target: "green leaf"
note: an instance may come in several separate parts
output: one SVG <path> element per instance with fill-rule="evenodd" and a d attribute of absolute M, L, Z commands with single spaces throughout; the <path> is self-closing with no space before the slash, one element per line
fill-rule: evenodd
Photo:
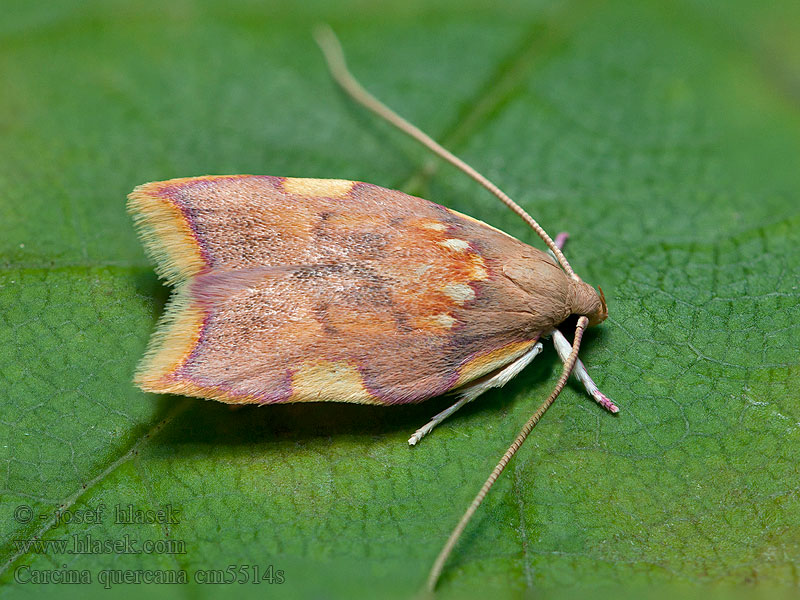
<path fill-rule="evenodd" d="M 231 409 L 217 402 L 143 394 L 130 381 L 168 294 L 148 264 L 125 211 L 125 195 L 139 183 L 182 176 L 240 173 L 355 179 L 407 190 L 477 217 L 535 244 L 533 232 L 463 175 L 430 159 L 423 150 L 349 101 L 332 84 L 310 33 L 314 22 L 329 21 L 340 36 L 353 70 L 369 90 L 495 180 L 552 232 L 571 232 L 567 253 L 578 274 L 606 291 L 611 318 L 586 336 L 582 357 L 600 385 L 623 409 L 617 417 L 604 413 L 571 384 L 503 474 L 447 563 L 440 586 L 443 597 L 665 587 L 668 593 L 717 587 L 797 588 L 800 556 L 800 369 L 798 363 L 800 204 L 800 11 L 796 2 L 580 2 L 389 2 L 293 3 L 141 1 L 44 4 L 5 0 L 0 28 L 0 380 L 0 577 L 9 598 L 86 591 L 84 586 L 25 584 L 20 581 L 85 572 L 96 586 L 136 592 L 141 586 L 114 583 L 114 578 L 185 572 L 190 580 L 225 576 L 229 565 L 261 578 L 272 565 L 273 583 L 157 587 L 165 597 L 272 594 L 288 597 L 409 597 L 420 588 L 442 543 L 514 435 L 553 385 L 561 366 L 550 349 L 511 383 L 459 412 L 414 449 L 405 444 L 409 434 L 448 404 L 447 398 L 404 408 L 320 404 Z M 167 523 L 128 524 L 115 521 L 115 509 L 164 511 Z M 82 554 L 25 545 L 28 540 L 100 543 Z"/>

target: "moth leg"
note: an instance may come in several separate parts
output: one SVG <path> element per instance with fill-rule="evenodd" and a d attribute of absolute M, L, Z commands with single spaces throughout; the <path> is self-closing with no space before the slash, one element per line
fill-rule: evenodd
<path fill-rule="evenodd" d="M 613 413 L 618 413 L 619 409 L 613 402 L 613 401 L 600 391 L 588 373 L 583 363 L 578 359 L 575 364 L 572 374 L 583 384 L 586 390 L 595 400 L 600 405 L 607 410 Z M 566 362 L 572 350 L 572 345 L 558 329 L 554 329 L 551 333 L 552 339 L 557 352 L 562 361 Z"/>
<path fill-rule="evenodd" d="M 537 342 L 533 347 L 524 354 L 498 371 L 460 388 L 455 392 L 460 398 L 456 403 L 436 415 L 425 425 L 417 430 L 408 441 L 409 445 L 415 445 L 436 426 L 463 406 L 491 388 L 503 386 L 529 364 L 543 349 L 541 342 Z"/>
<path fill-rule="evenodd" d="M 409 445 L 415 445 L 437 425 L 455 412 L 465 404 L 471 400 L 463 397 L 451 406 L 433 417 L 427 424 L 417 430 L 408 441 Z"/>

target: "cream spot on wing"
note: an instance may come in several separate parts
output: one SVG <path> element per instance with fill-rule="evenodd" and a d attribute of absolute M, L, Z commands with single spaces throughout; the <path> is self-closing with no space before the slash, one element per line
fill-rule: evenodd
<path fill-rule="evenodd" d="M 341 198 L 345 197 L 349 193 L 356 182 L 347 180 L 329 179 L 297 178 L 285 178 L 283 182 L 283 188 L 286 192 L 297 195 L 308 197 L 320 197 Z"/>
<path fill-rule="evenodd" d="M 425 264 L 415 269 L 415 275 L 418 277 L 422 277 L 426 272 L 432 268 L 432 265 L 428 264 Z"/>
<path fill-rule="evenodd" d="M 439 313 L 441 314 L 434 315 L 431 319 L 434 324 L 441 327 L 446 328 L 450 328 L 456 323 L 456 319 L 450 315 L 446 313 Z"/>
<path fill-rule="evenodd" d="M 476 280 L 476 281 L 488 279 L 488 273 L 483 264 L 473 264 L 470 273 L 472 280 Z"/>
<path fill-rule="evenodd" d="M 475 292 L 469 285 L 460 283 L 450 283 L 445 286 L 442 291 L 455 302 L 460 305 L 461 305 L 475 298 Z"/>
<path fill-rule="evenodd" d="M 462 251 L 466 250 L 469 246 L 469 242 L 461 239 L 455 238 L 450 238 L 445 240 L 438 242 L 438 244 L 452 250 L 457 251 Z"/>
<path fill-rule="evenodd" d="M 421 227 L 431 230 L 436 231 L 442 231 L 446 230 L 447 226 L 445 224 L 438 221 L 425 221 L 421 223 Z"/>
<path fill-rule="evenodd" d="M 361 376 L 355 368 L 347 363 L 340 361 L 334 362 L 322 360 L 304 363 L 295 373 L 292 378 L 292 395 L 290 401 L 296 402 L 313 401 L 370 402 L 375 400 L 365 388 Z"/>

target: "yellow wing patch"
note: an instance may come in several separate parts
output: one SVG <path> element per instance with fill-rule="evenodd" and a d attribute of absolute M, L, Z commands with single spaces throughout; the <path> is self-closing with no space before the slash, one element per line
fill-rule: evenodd
<path fill-rule="evenodd" d="M 502 347 L 484 354 L 472 359 L 463 365 L 458 371 L 459 376 L 457 386 L 462 385 L 508 364 L 523 354 L 533 346 L 538 341 L 534 339 L 520 342 L 514 342 Z"/>
<path fill-rule="evenodd" d="M 328 179 L 300 178 L 284 178 L 282 185 L 285 192 L 306 197 L 316 197 L 343 198 L 347 196 L 357 182 L 348 180 Z"/>
<path fill-rule="evenodd" d="M 288 401 L 293 402 L 334 401 L 368 404 L 379 404 L 376 398 L 365 388 L 362 378 L 356 369 L 347 363 L 342 361 L 335 362 L 321 360 L 304 363 L 294 375 L 291 382 L 292 394 Z"/>

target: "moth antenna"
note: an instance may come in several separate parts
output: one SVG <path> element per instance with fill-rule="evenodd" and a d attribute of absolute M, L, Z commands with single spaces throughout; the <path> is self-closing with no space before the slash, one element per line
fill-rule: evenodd
<path fill-rule="evenodd" d="M 470 520 L 510 460 L 514 456 L 543 415 L 554 402 L 564 387 L 578 358 L 578 354 L 583 333 L 588 325 L 588 320 L 587 316 L 581 316 L 578 321 L 570 355 L 564 366 L 562 373 L 555 387 L 549 396 L 533 414 L 493 470 L 451 534 L 438 556 L 432 568 L 427 581 L 427 591 L 433 592 L 447 560 Z"/>
<path fill-rule="evenodd" d="M 404 119 L 365 90 L 348 70 L 341 45 L 333 30 L 326 23 L 315 27 L 314 36 L 325 57 L 331 76 L 350 97 L 426 147 L 435 154 L 462 171 L 489 191 L 532 227 L 553 253 L 564 270 L 572 279 L 580 281 L 560 249 L 541 226 L 520 206 L 494 184 L 472 167 L 443 147 L 418 128 Z"/>

